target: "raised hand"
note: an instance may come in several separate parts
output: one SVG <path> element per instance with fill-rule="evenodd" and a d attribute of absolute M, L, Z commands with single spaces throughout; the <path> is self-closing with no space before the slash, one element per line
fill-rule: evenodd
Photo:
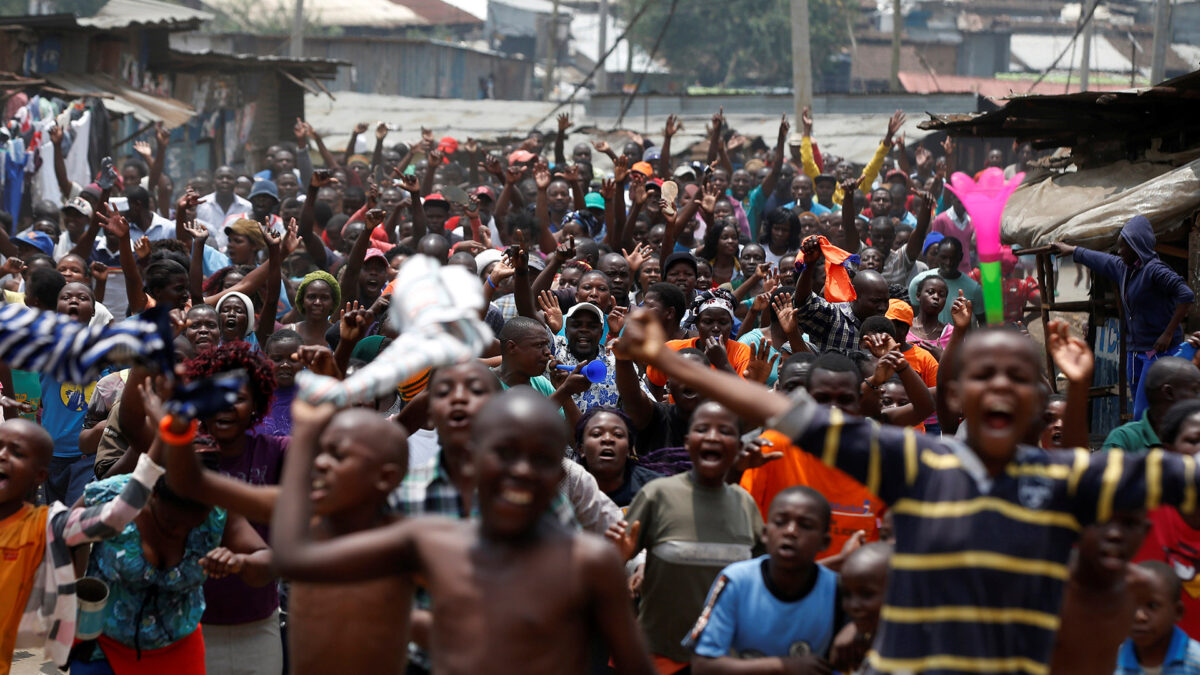
<path fill-rule="evenodd" d="M 298 233 L 298 223 L 294 217 L 289 219 L 283 242 L 283 253 L 285 257 L 290 255 L 297 249 L 301 242 L 301 239 Z"/>
<path fill-rule="evenodd" d="M 106 232 L 118 238 L 129 236 L 129 222 L 114 209 L 107 216 L 103 225 Z"/>
<path fill-rule="evenodd" d="M 914 156 L 917 168 L 925 168 L 931 165 L 933 161 L 933 156 L 931 152 L 922 146 L 919 146 L 915 151 Z"/>
<path fill-rule="evenodd" d="M 333 377 L 340 377 L 341 375 L 333 358 L 332 352 L 327 345 L 303 345 L 291 358 L 313 373 Z"/>
<path fill-rule="evenodd" d="M 265 239 L 268 251 L 274 253 L 281 250 L 283 238 L 281 234 L 277 232 L 272 228 L 265 226 L 260 223 L 259 226 Z M 368 236 L 365 232 L 363 236 Z"/>
<path fill-rule="evenodd" d="M 759 437 L 743 443 L 730 473 L 742 474 L 747 470 L 759 468 L 773 461 L 784 458 L 784 453 L 776 450 L 765 454 L 762 449 L 773 447 L 773 442 L 765 438 Z"/>
<path fill-rule="evenodd" d="M 814 235 L 809 235 L 801 244 L 801 250 L 803 261 L 806 266 L 816 264 L 821 258 L 822 254 L 818 237 Z"/>
<path fill-rule="evenodd" d="M 640 208 L 646 203 L 647 197 L 647 192 L 645 188 L 645 175 L 640 172 L 633 172 L 630 177 L 629 195 L 633 203 Z"/>
<path fill-rule="evenodd" d="M 798 329 L 798 323 L 796 315 L 796 310 L 789 298 L 784 295 L 779 295 L 770 301 L 774 310 L 779 323 L 785 334 L 790 333 Z"/>
<path fill-rule="evenodd" d="M 896 110 L 889 119 L 885 141 L 890 145 L 892 140 L 897 133 L 903 126 L 906 120 L 905 114 L 900 110 Z"/>
<path fill-rule="evenodd" d="M 580 171 L 578 165 L 570 165 L 563 170 L 561 175 L 570 183 L 578 183 L 580 180 Z"/>
<path fill-rule="evenodd" d="M 674 114 L 670 114 L 667 119 L 664 131 L 664 135 L 666 138 L 670 138 L 683 129 L 683 125 Z"/>
<path fill-rule="evenodd" d="M 610 146 L 607 142 L 602 140 L 592 142 L 593 147 L 600 153 L 607 154 L 613 151 Z"/>
<path fill-rule="evenodd" d="M 302 118 L 297 117 L 293 129 L 293 133 L 299 145 L 305 145 L 308 139 L 308 128 Z"/>
<path fill-rule="evenodd" d="M 479 144 L 477 140 L 469 136 L 464 143 L 463 147 L 467 153 L 473 154 L 477 153 L 479 149 Z"/>
<path fill-rule="evenodd" d="M 746 380 L 751 380 L 765 384 L 780 356 L 777 352 L 772 355 L 772 346 L 769 339 L 763 338 L 757 345 L 751 344 L 751 358 L 742 374 Z"/>
<path fill-rule="evenodd" d="M 611 179 L 602 179 L 600 193 L 605 198 L 606 202 L 610 202 L 615 199 L 617 187 L 615 182 Z"/>
<path fill-rule="evenodd" d="M 610 334 L 620 334 L 623 328 L 628 312 L 628 307 L 618 306 L 614 306 L 610 312 L 607 321 Z"/>
<path fill-rule="evenodd" d="M 375 133 L 377 140 L 383 140 L 387 135 L 389 131 L 388 127 L 386 123 L 381 121 L 377 124 L 376 128 Z"/>
<path fill-rule="evenodd" d="M 941 143 L 941 147 L 946 156 L 952 156 L 956 148 L 956 145 L 954 141 L 951 137 L 947 136 Z"/>
<path fill-rule="evenodd" d="M 488 153 L 479 164 L 479 167 L 499 180 L 503 181 L 505 177 L 505 172 L 498 158 Z M 470 150 L 468 145 L 468 152 L 475 152 Z"/>
<path fill-rule="evenodd" d="M 534 169 L 534 177 L 538 190 L 546 190 L 552 181 L 552 177 L 547 165 L 543 163 L 538 163 Z"/>
<path fill-rule="evenodd" d="M 143 157 L 148 162 L 153 160 L 153 153 L 149 142 L 142 140 L 133 142 L 133 150 Z"/>
<path fill-rule="evenodd" d="M 704 185 L 703 190 L 700 207 L 705 213 L 712 214 L 715 208 L 715 205 L 719 196 L 719 190 L 710 182 Z"/>
<path fill-rule="evenodd" d="M 781 116 L 776 147 L 780 152 L 785 145 L 789 132 L 790 134 L 790 125 L 785 114 Z"/>
<path fill-rule="evenodd" d="M 631 524 L 623 520 L 611 525 L 605 533 L 605 537 L 615 545 L 625 561 L 632 558 L 636 552 L 636 547 L 641 527 L 640 521 L 635 521 Z"/>
<path fill-rule="evenodd" d="M 651 311 L 644 309 L 638 309 L 628 316 L 625 322 L 624 329 L 619 339 L 613 342 L 613 352 L 617 357 L 628 360 L 648 361 L 656 356 L 663 347 L 665 342 L 665 337 L 662 327 L 655 315 Z"/>
<path fill-rule="evenodd" d="M 109 268 L 101 262 L 94 261 L 90 264 L 90 268 L 92 275 L 94 281 L 99 282 L 107 281 L 109 273 Z"/>
<path fill-rule="evenodd" d="M 629 175 L 630 169 L 629 158 L 624 155 L 620 155 L 614 163 L 614 180 L 619 184 L 623 184 Z"/>
<path fill-rule="evenodd" d="M 373 316 L 369 309 L 363 309 L 357 301 L 346 303 L 344 310 L 340 310 L 339 321 L 339 333 L 341 339 L 356 342 L 366 336 L 366 332 L 373 321 Z"/>
<path fill-rule="evenodd" d="M 60 145 L 63 139 L 64 133 L 62 127 L 55 125 L 49 129 L 49 136 L 52 144 L 56 146 Z"/>
<path fill-rule="evenodd" d="M 369 231 L 373 229 L 384 222 L 387 214 L 382 209 L 374 208 L 367 211 L 365 215 L 368 227 L 369 228 L 367 234 L 369 236 Z"/>
<path fill-rule="evenodd" d="M 811 136 L 813 127 L 813 119 L 810 108 L 809 106 L 805 106 L 802 111 L 802 118 L 801 116 L 803 135 L 807 136 Z"/>
<path fill-rule="evenodd" d="M 570 117 L 567 113 L 562 113 L 557 116 L 557 128 L 559 134 L 563 134 L 572 126 Z"/>
<path fill-rule="evenodd" d="M 637 244 L 631 253 L 622 248 L 622 253 L 634 274 L 652 255 L 652 250 L 650 246 L 646 244 Z"/>
<path fill-rule="evenodd" d="M 1091 385 L 1094 362 L 1094 357 L 1086 342 L 1070 333 L 1067 323 L 1060 321 L 1050 321 L 1047 326 L 1049 334 L 1046 346 L 1057 366 L 1072 384 Z"/>
<path fill-rule="evenodd" d="M 156 126 L 155 131 L 155 137 L 159 147 L 165 147 L 169 142 L 170 133 L 160 121 Z"/>
<path fill-rule="evenodd" d="M 556 249 L 554 254 L 562 264 L 571 260 L 576 256 L 576 249 L 574 236 L 570 235 L 567 240 L 559 244 Z"/>
<path fill-rule="evenodd" d="M 537 302 L 539 307 L 543 312 L 546 323 L 553 333 L 557 333 L 563 326 L 563 314 L 557 296 L 553 293 L 549 291 L 543 291 L 538 295 Z"/>
<path fill-rule="evenodd" d="M 866 346 L 869 352 L 878 359 L 881 358 L 890 351 L 892 342 L 890 336 L 881 333 L 874 334 L 863 336 L 862 341 Z"/>
<path fill-rule="evenodd" d="M 435 167 L 443 163 L 444 153 L 441 151 L 436 149 L 432 149 L 427 152 L 428 163 L 430 167 Z"/>
<path fill-rule="evenodd" d="M 210 234 L 208 230 L 201 224 L 195 221 L 182 223 L 183 229 L 191 236 L 195 245 L 204 245 Z"/>
<path fill-rule="evenodd" d="M 146 260 L 149 256 L 151 252 L 151 242 L 147 237 L 143 236 L 136 242 L 133 248 L 136 255 L 139 260 L 142 261 Z"/>
<path fill-rule="evenodd" d="M 354 134 L 359 135 L 367 132 L 369 127 L 368 123 L 364 122 L 356 123 L 354 130 Z"/>
<path fill-rule="evenodd" d="M 310 184 L 314 187 L 319 188 L 331 185 L 334 180 L 331 173 L 328 169 L 317 169 L 313 171 Z"/>
<path fill-rule="evenodd" d="M 406 191 L 415 196 L 420 196 L 420 183 L 415 174 L 400 174 L 397 172 L 397 180 L 402 188 Z"/>
<path fill-rule="evenodd" d="M 970 328 L 971 322 L 973 315 L 973 303 L 965 297 L 962 290 L 960 289 L 957 297 L 953 302 L 951 309 L 952 322 L 956 331 L 964 331 Z"/>
<path fill-rule="evenodd" d="M 511 165 L 504 170 L 504 178 L 507 184 L 517 184 L 524 176 L 526 171 L 526 167 L 522 165 Z"/>
<path fill-rule="evenodd" d="M 18 276 L 27 268 L 26 264 L 20 259 L 15 257 L 8 257 L 0 267 L 0 276 Z"/>

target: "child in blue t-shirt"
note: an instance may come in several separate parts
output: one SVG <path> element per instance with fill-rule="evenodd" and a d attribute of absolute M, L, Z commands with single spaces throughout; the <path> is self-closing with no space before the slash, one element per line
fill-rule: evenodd
<path fill-rule="evenodd" d="M 803 665 L 828 670 L 826 657 L 841 621 L 838 575 L 813 560 L 829 543 L 830 505 L 819 492 L 801 485 L 780 491 L 771 503 L 764 528 L 768 555 L 728 565 L 714 582 L 702 612 L 682 644 L 693 649 L 692 666 L 696 672 L 723 672 L 740 660 L 773 661 L 785 670 Z"/>
<path fill-rule="evenodd" d="M 1152 580 L 1138 604 L 1130 637 L 1120 646 L 1116 675 L 1144 675 L 1150 673 L 1165 675 L 1200 675 L 1200 643 L 1192 639 L 1176 625 L 1183 612 L 1183 605 L 1181 600 L 1182 582 L 1171 567 L 1160 561 L 1146 561 L 1139 565 L 1151 573 Z"/>

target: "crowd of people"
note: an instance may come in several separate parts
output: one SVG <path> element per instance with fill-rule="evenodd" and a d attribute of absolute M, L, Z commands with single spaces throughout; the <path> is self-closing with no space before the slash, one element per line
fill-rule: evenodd
<path fill-rule="evenodd" d="M 621 148 L 571 137 L 571 120 L 500 147 L 425 131 L 411 143 L 392 144 L 387 124 L 358 124 L 344 153 L 333 153 L 302 119 L 254 174 L 227 166 L 189 178 L 164 173 L 169 134 L 160 129 L 118 168 L 105 157 L 86 185 L 70 180 L 62 147 L 81 131 L 67 121 L 47 128 L 52 179 L 30 180 L 28 207 L 0 217 L 5 299 L 0 315 L 0 675 L 18 647 L 38 646 L 61 666 L 83 674 L 478 673 L 1200 673 L 1200 541 L 1195 454 L 1200 448 L 1200 333 L 1186 336 L 1181 325 L 1195 299 L 1185 280 L 1157 257 L 1150 221 L 1136 217 L 1121 230 L 1118 255 L 1055 243 L 1056 251 L 1116 282 L 1125 317 L 1138 416 L 1091 450 L 1088 414 L 1094 355 L 1062 322 L 1051 322 L 1045 346 L 1063 379 L 1041 370 L 1046 356 L 1021 325 L 1042 294 L 1018 250 L 1004 249 L 1004 326 L 985 325 L 972 218 L 945 183 L 956 164 L 955 145 L 906 147 L 897 111 L 865 166 L 823 151 L 807 110 L 796 144 L 785 116 L 774 139 L 747 139 L 714 114 L 704 161 L 683 161 L 670 144 L 683 125 L 670 115 L 659 143 L 637 135 Z M 99 635 L 75 640 L 78 577 L 96 578 L 108 588 Z M 983 166 L 1022 172 L 1032 153 L 1023 146 L 1010 167 L 995 150 Z"/>

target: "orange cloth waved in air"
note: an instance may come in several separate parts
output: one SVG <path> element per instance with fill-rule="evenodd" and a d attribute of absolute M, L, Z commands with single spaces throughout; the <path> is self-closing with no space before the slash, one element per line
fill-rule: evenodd
<path fill-rule="evenodd" d="M 825 284 L 825 298 L 830 302 L 849 302 L 856 299 L 856 293 L 853 287 L 846 265 L 847 261 L 857 265 L 858 259 L 857 254 L 852 254 L 835 246 L 825 236 L 817 236 L 817 240 L 822 252 L 825 264 L 826 279 Z"/>
<path fill-rule="evenodd" d="M 758 468 L 747 470 L 742 476 L 740 485 L 751 494 L 765 520 L 772 500 L 783 489 L 798 485 L 811 487 L 823 495 L 830 504 L 832 513 L 830 527 L 831 544 L 816 556 L 818 560 L 837 554 L 855 531 L 864 530 L 868 542 L 878 540 L 879 520 L 885 507 L 884 503 L 846 473 L 822 463 L 820 459 L 792 444 L 786 436 L 773 430 L 768 430 L 760 436 L 772 442 L 774 446 L 762 448 L 764 452 L 783 452 L 783 458 L 772 461 Z"/>

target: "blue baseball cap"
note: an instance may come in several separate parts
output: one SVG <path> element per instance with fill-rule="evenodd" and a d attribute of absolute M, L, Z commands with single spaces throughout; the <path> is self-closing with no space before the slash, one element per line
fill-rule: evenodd
<path fill-rule="evenodd" d="M 25 244 L 36 248 L 46 255 L 53 255 L 54 243 L 52 238 L 44 232 L 36 230 L 27 230 L 13 237 L 14 242 Z"/>
<path fill-rule="evenodd" d="M 276 185 L 273 181 L 264 179 L 255 181 L 247 199 L 253 200 L 255 196 L 266 194 L 278 201 L 278 190 Z"/>

